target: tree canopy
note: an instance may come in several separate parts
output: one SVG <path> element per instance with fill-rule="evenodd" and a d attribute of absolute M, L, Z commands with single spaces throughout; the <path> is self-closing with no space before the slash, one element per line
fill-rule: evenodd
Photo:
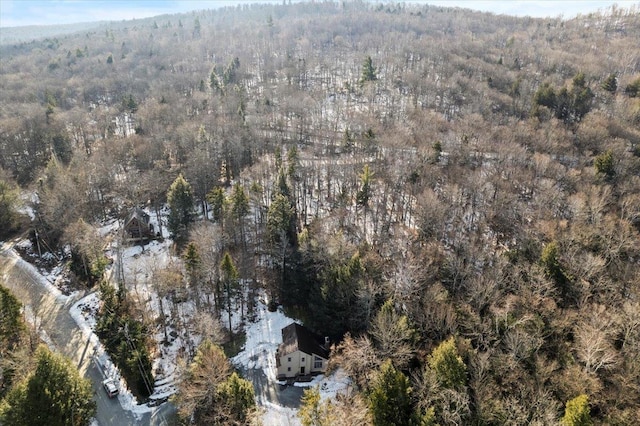
<path fill-rule="evenodd" d="M 6 425 L 48 425 L 73 426 L 88 425 L 96 410 L 91 384 L 88 379 L 81 378 L 77 370 L 71 365 L 70 361 L 50 351 L 42 345 L 36 352 L 36 370 L 23 382 L 16 385 L 9 393 L 0 407 L 0 419 Z"/>

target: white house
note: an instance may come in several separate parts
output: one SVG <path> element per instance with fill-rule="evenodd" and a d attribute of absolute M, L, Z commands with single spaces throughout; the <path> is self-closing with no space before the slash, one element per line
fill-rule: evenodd
<path fill-rule="evenodd" d="M 278 380 L 293 379 L 303 376 L 308 376 L 326 372 L 329 355 L 328 344 L 328 339 L 320 337 L 299 324 L 294 323 L 282 329 L 282 344 L 280 344 L 276 353 L 277 376 Z"/>

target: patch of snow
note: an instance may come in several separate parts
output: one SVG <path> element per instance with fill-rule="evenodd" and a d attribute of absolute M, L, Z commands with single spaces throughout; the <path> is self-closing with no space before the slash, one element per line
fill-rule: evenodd
<path fill-rule="evenodd" d="M 69 298 L 75 294 L 67 296 L 63 295 L 59 288 L 56 287 L 51 280 L 51 278 L 47 278 L 40 274 L 40 273 L 36 267 L 30 263 L 26 261 L 20 256 L 13 250 L 9 250 L 10 256 L 14 258 L 16 263 L 21 264 L 21 268 L 29 271 L 29 275 L 55 297 L 57 301 L 63 304 L 67 302 Z"/>
<path fill-rule="evenodd" d="M 36 218 L 35 212 L 32 206 L 38 202 L 38 198 L 35 192 L 25 192 L 20 197 L 22 202 L 18 209 L 17 208 L 18 213 L 28 215 L 31 221 L 34 221 Z"/>
<path fill-rule="evenodd" d="M 323 375 L 319 375 L 315 377 L 309 382 L 298 382 L 294 383 L 294 386 L 299 387 L 312 387 L 317 386 L 319 390 L 322 399 L 335 398 L 338 393 L 347 394 L 352 384 L 352 380 L 349 378 L 344 370 L 340 368 L 335 371 L 331 374 L 327 376 Z"/>
<path fill-rule="evenodd" d="M 128 389 L 118 370 L 109 357 L 93 330 L 95 326 L 95 314 L 98 308 L 99 300 L 97 293 L 92 293 L 87 296 L 74 303 L 69 312 L 85 336 L 89 341 L 93 348 L 93 360 L 101 371 L 104 377 L 113 378 L 118 385 L 119 390 L 118 399 L 123 409 L 130 411 L 136 415 L 142 415 L 143 413 L 150 412 L 151 408 L 145 404 L 138 404 L 136 399 Z"/>
<path fill-rule="evenodd" d="M 279 309 L 275 312 L 268 312 L 266 301 L 261 300 L 256 308 L 256 321 L 245 324 L 246 341 L 243 350 L 230 360 L 237 367 L 245 370 L 262 369 L 268 381 L 278 384 L 285 384 L 276 380 L 277 375 L 276 360 L 276 351 L 282 340 L 281 329 L 297 321 L 288 317 Z M 305 383 L 294 383 L 298 387 L 304 387 L 317 386 L 323 399 L 334 398 L 337 393 L 347 393 L 351 384 L 351 380 L 341 368 L 329 375 L 318 375 L 312 381 Z M 258 401 L 264 410 L 262 420 L 264 425 L 300 425 L 296 409 L 280 406 L 272 401 Z"/>
<path fill-rule="evenodd" d="M 257 321 L 245 325 L 246 341 L 243 350 L 230 360 L 236 367 L 242 367 L 247 370 L 254 369 L 262 369 L 269 380 L 275 382 L 277 373 L 275 353 L 282 340 L 281 329 L 296 321 L 286 316 L 280 308 L 275 312 L 269 312 L 265 303 L 259 302 L 256 308 Z"/>
<path fill-rule="evenodd" d="M 27 239 L 22 239 L 14 246 L 22 249 L 31 249 L 33 246 L 31 240 Z"/>
<path fill-rule="evenodd" d="M 265 410 L 261 420 L 263 426 L 299 426 L 301 423 L 297 416 L 297 410 L 285 407 L 266 401 L 263 407 Z"/>

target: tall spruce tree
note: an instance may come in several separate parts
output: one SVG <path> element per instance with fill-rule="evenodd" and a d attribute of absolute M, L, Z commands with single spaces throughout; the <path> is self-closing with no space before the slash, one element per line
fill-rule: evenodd
<path fill-rule="evenodd" d="M 15 426 L 73 426 L 88 425 L 96 410 L 96 404 L 93 400 L 93 392 L 89 380 L 82 378 L 68 359 L 52 352 L 44 346 L 40 346 L 36 353 L 37 363 L 35 371 L 22 383 L 18 384 L 9 392 L 4 403 L 0 409 L 0 424 Z"/>
<path fill-rule="evenodd" d="M 239 286 L 238 275 L 238 271 L 229 253 L 226 251 L 220 264 L 220 278 L 222 286 L 224 290 L 228 317 L 229 334 L 232 336 L 231 307 L 232 299 L 237 292 Z"/>
<path fill-rule="evenodd" d="M 373 64 L 371 56 L 367 56 L 364 61 L 363 65 L 361 78 L 360 80 L 360 84 L 363 85 L 367 82 L 377 80 L 376 69 Z"/>
<path fill-rule="evenodd" d="M 170 209 L 170 213 L 168 219 L 168 227 L 173 237 L 177 240 L 181 240 L 187 237 L 187 230 L 189 223 L 193 221 L 194 214 L 193 210 L 194 200 L 192 187 L 184 178 L 181 173 L 171 185 L 167 194 L 167 197 Z"/>
<path fill-rule="evenodd" d="M 419 420 L 413 408 L 410 383 L 408 378 L 400 371 L 395 368 L 389 359 L 380 368 L 377 376 L 373 381 L 369 395 L 369 407 L 373 420 L 373 424 L 377 426 L 383 426 L 392 425 L 399 426 L 419 424 Z"/>

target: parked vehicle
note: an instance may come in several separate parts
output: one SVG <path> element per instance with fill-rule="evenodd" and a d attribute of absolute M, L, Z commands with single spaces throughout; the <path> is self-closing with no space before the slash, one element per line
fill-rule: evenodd
<path fill-rule="evenodd" d="M 110 378 L 108 378 L 102 382 L 104 388 L 109 398 L 112 398 L 118 395 L 119 391 L 116 385 L 114 380 Z"/>

